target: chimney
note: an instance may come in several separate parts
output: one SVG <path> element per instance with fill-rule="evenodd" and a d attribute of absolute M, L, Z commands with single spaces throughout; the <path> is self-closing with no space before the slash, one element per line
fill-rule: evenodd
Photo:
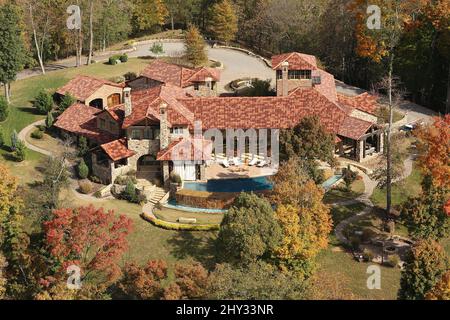
<path fill-rule="evenodd" d="M 167 104 L 163 103 L 160 106 L 160 149 L 162 150 L 166 149 L 169 145 L 169 131 L 168 122 L 167 117 L 168 119 L 167 112 Z"/>
<path fill-rule="evenodd" d="M 132 113 L 131 92 L 131 88 L 127 87 L 123 89 L 123 102 L 125 106 L 125 117 L 127 117 L 131 115 Z"/>
<path fill-rule="evenodd" d="M 208 93 L 207 91 L 207 96 L 211 96 L 212 94 L 212 85 L 213 79 L 211 77 L 207 77 L 206 79 L 205 77 L 206 86 L 208 90 L 207 89 Z"/>
<path fill-rule="evenodd" d="M 286 61 L 281 64 L 282 68 L 282 78 L 281 82 L 282 90 L 282 96 L 288 96 L 289 92 L 289 75 L 288 77 L 289 69 L 289 62 Z"/>

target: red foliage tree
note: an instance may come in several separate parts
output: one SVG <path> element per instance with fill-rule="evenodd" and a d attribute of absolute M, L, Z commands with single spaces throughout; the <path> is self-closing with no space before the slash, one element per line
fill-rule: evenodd
<path fill-rule="evenodd" d="M 91 273 L 96 272 L 104 273 L 110 281 L 116 279 L 120 274 L 120 268 L 117 263 L 124 253 L 128 248 L 127 237 L 131 230 L 132 226 L 131 220 L 122 215 L 118 216 L 112 211 L 105 212 L 103 208 L 97 209 L 91 205 L 87 207 L 81 207 L 77 209 L 63 209 L 55 210 L 53 219 L 44 223 L 44 228 L 46 235 L 46 240 L 50 255 L 55 259 L 57 265 L 64 270 L 71 265 L 76 265 L 81 268 L 82 279 L 86 279 Z"/>

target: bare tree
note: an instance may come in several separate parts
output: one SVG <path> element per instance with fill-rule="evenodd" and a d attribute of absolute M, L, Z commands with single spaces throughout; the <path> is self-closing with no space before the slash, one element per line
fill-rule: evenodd
<path fill-rule="evenodd" d="M 35 20 L 36 8 L 35 6 L 41 4 L 39 2 L 29 1 L 28 4 L 28 8 L 35 47 L 37 56 L 42 73 L 44 74 L 46 73 L 45 68 L 43 54 L 44 48 L 44 44 L 48 34 L 50 21 L 49 15 L 47 10 L 39 10 L 38 15 L 44 14 L 42 22 L 43 23 L 42 30 L 41 38 L 39 40 L 39 37 L 37 29 L 37 25 Z"/>
<path fill-rule="evenodd" d="M 92 63 L 93 49 L 94 36 L 93 25 L 94 5 L 94 1 L 92 0 L 90 0 L 89 17 L 89 31 L 90 35 L 89 44 L 89 53 L 87 63 L 89 65 Z"/>

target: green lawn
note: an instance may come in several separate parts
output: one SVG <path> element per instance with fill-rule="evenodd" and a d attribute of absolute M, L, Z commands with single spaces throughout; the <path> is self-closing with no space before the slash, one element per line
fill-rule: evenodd
<path fill-rule="evenodd" d="M 421 192 L 421 188 L 422 176 L 417 166 L 414 166 L 412 173 L 408 178 L 392 185 L 392 201 L 393 205 L 399 205 L 407 201 L 408 197 L 412 197 L 416 196 Z M 372 202 L 377 206 L 385 209 L 386 203 L 386 189 L 382 189 L 376 188 L 371 198 Z"/>
<path fill-rule="evenodd" d="M 200 213 L 190 212 L 186 212 L 170 209 L 164 208 L 160 210 L 155 210 L 154 214 L 158 218 L 165 221 L 172 222 L 178 222 L 178 219 L 182 217 L 183 218 L 192 219 L 197 219 L 197 224 L 220 224 L 223 218 L 223 214 Z"/>
<path fill-rule="evenodd" d="M 365 206 L 363 203 L 357 203 L 352 205 L 344 206 L 334 206 L 331 208 L 331 212 L 334 225 L 335 226 L 344 220 L 364 210 Z"/>
<path fill-rule="evenodd" d="M 357 180 L 352 184 L 350 192 L 346 190 L 345 186 L 341 185 L 328 191 L 324 197 L 324 202 L 329 204 L 347 200 L 354 199 L 364 193 L 365 189 L 364 182 L 361 180 Z"/>
<path fill-rule="evenodd" d="M 396 268 L 392 268 L 380 266 L 381 270 L 381 290 L 369 290 L 366 284 L 369 274 L 367 274 L 367 268 L 372 264 L 366 263 L 360 263 L 354 260 L 350 254 L 342 251 L 338 251 L 330 247 L 320 253 L 317 260 L 320 268 L 323 272 L 338 273 L 342 274 L 347 279 L 348 285 L 356 299 L 366 299 L 389 300 L 396 299 L 398 290 L 400 285 L 400 270 Z"/>

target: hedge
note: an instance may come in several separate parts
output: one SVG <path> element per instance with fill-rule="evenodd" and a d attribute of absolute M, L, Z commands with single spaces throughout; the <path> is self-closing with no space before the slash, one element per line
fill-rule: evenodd
<path fill-rule="evenodd" d="M 166 230 L 179 231 L 218 231 L 220 228 L 220 224 L 202 225 L 193 225 L 176 223 L 164 221 L 157 218 L 144 213 L 142 213 L 141 216 L 143 219 L 151 223 L 155 226 Z"/>

